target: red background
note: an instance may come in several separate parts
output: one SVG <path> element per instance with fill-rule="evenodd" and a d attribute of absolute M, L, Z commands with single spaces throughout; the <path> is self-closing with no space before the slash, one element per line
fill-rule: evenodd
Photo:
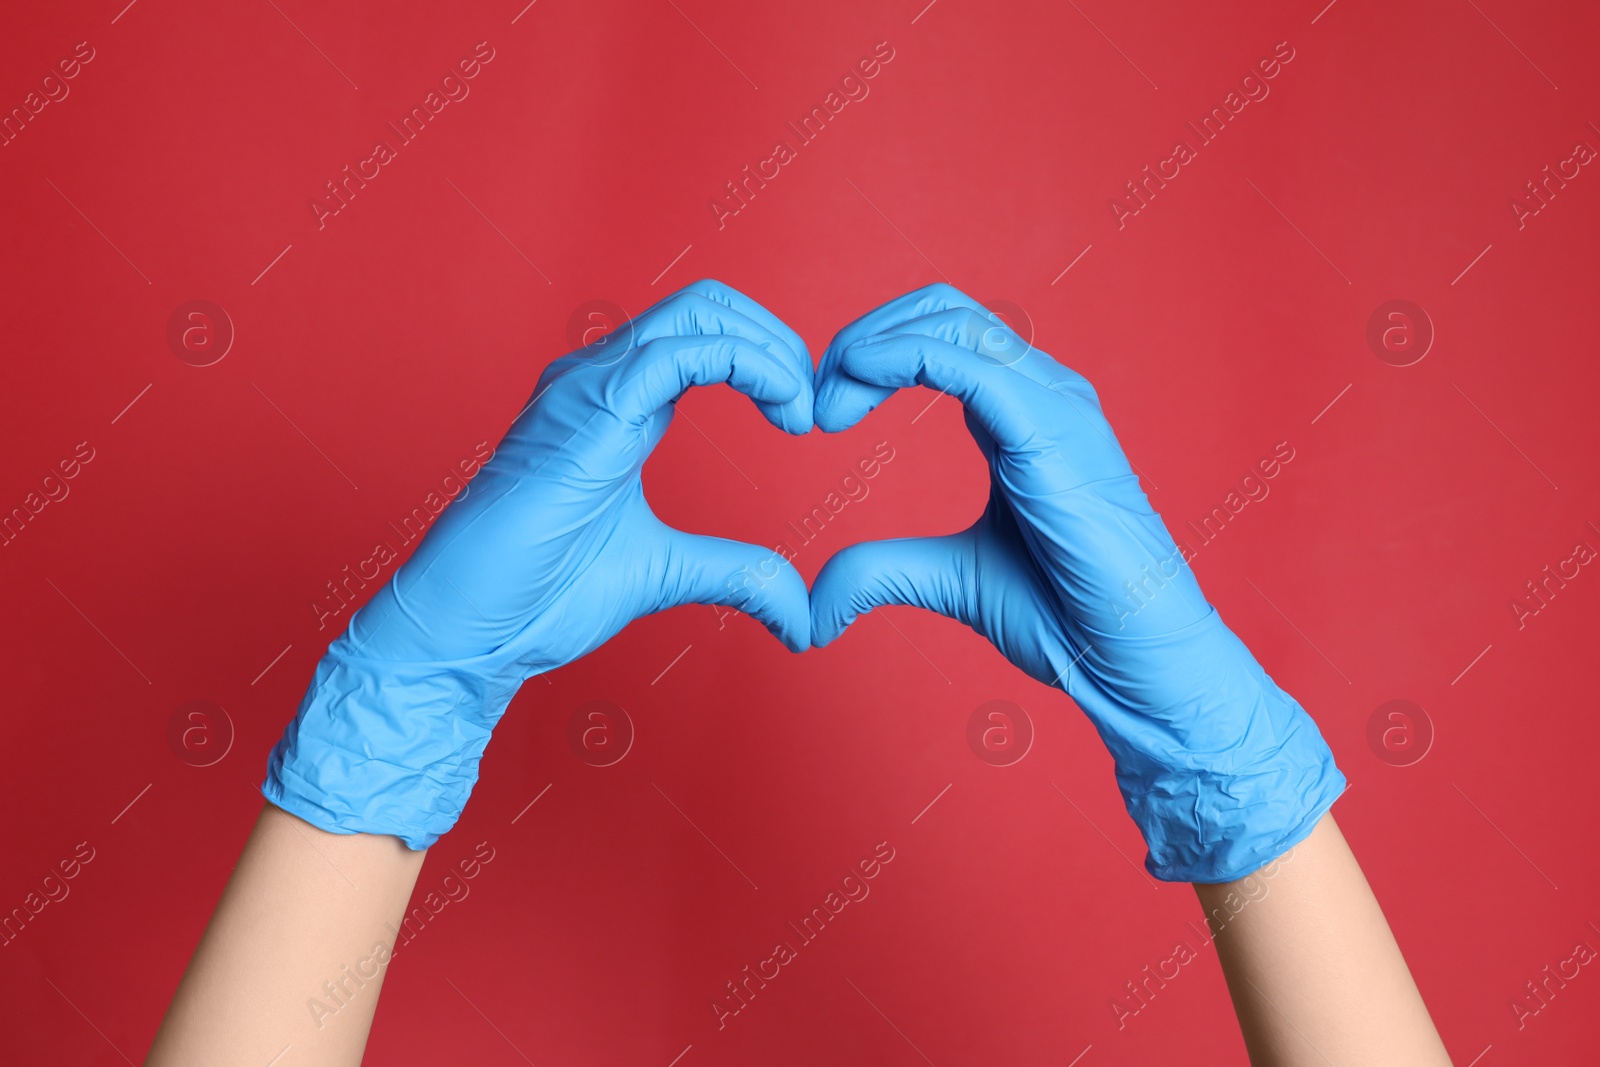
<path fill-rule="evenodd" d="M 8 697 L 0 799 L 6 813 L 0 907 L 9 912 L 84 840 L 96 858 L 0 952 L 0 1060 L 111 1065 L 143 1055 L 259 808 L 262 769 L 328 639 L 309 605 L 482 440 L 496 441 L 587 300 L 635 311 L 702 275 L 727 280 L 785 317 L 819 353 L 837 327 L 892 296 L 942 277 L 979 298 L 1025 308 L 1039 345 L 1088 375 L 1173 532 L 1208 512 L 1281 440 L 1296 458 L 1194 563 L 1210 600 L 1322 727 L 1353 787 L 1336 808 L 1458 1064 L 1592 1062 L 1600 980 L 1586 968 L 1519 1031 L 1511 999 L 1582 940 L 1600 948 L 1593 662 L 1600 579 L 1586 567 L 1520 628 L 1510 601 L 1582 541 L 1597 547 L 1595 295 L 1600 178 L 1589 165 L 1520 229 L 1508 202 L 1581 140 L 1600 148 L 1593 6 L 1485 1 L 1115 4 L 577 2 L 344 5 L 97 0 L 18 9 L 0 40 L 0 105 L 11 109 L 82 39 L 96 56 L 0 155 L 7 216 L 2 511 L 18 506 L 81 440 L 95 457 L 0 553 Z M 1102 746 L 1068 699 L 1029 681 L 958 624 L 904 608 L 867 618 L 833 648 L 793 658 L 748 620 L 690 607 L 638 622 L 597 653 L 525 688 L 501 726 L 461 825 L 430 854 L 418 897 L 483 840 L 496 858 L 396 959 L 373 1033 L 369 1063 L 891 1064 L 1241 1062 L 1243 1047 L 1189 887 L 1148 882 Z M 809 580 L 830 553 L 858 539 L 956 530 L 981 510 L 986 476 L 953 403 L 903 393 L 849 434 L 788 439 L 724 388 L 691 394 L 645 477 L 658 513 L 684 528 L 773 544 L 881 440 L 896 458 L 795 562 Z M 897 857 L 835 923 L 721 1032 L 708 1003 L 881 840 Z M 1296 52 L 1270 88 L 1120 230 L 1107 202 L 1283 40 Z M 307 203 L 482 40 L 496 56 L 418 139 L 321 229 Z M 883 40 L 895 50 L 870 87 L 721 230 L 707 203 Z M 967 717 L 994 698 L 1026 707 L 1037 739 L 1020 763 L 994 768 L 967 747 Z M 637 737 L 621 763 L 588 767 L 567 744 L 568 716 L 593 698 L 625 707 Z M 1420 363 L 1391 367 L 1367 346 L 1368 316 L 1397 297 L 1425 308 L 1438 336 Z M 166 343 L 168 316 L 192 298 L 225 308 L 238 336 L 220 363 L 189 366 Z M 1420 704 L 1437 734 L 1421 762 L 1393 767 L 1366 740 L 1372 711 L 1391 698 Z M 219 763 L 193 767 L 167 732 L 176 708 L 198 698 L 223 706 L 237 735 Z M 1202 954 L 1120 1030 L 1109 1001 L 1182 939 Z"/>

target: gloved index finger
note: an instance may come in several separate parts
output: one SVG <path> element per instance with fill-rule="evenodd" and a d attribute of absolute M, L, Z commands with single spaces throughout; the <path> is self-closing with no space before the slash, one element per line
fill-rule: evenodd
<path fill-rule="evenodd" d="M 1000 448 L 1008 452 L 1033 452 L 1045 447 L 1046 435 L 1040 433 L 1045 416 L 1042 401 L 1051 394 L 1039 385 L 1006 368 L 984 360 L 969 348 L 933 337 L 911 333 L 892 332 L 870 336 L 852 344 L 841 357 L 840 372 L 843 377 L 889 391 L 920 384 L 948 394 L 959 400 Z"/>
<path fill-rule="evenodd" d="M 719 282 L 707 280 L 685 288 L 653 306 L 632 322 L 634 348 L 671 337 L 726 335 L 741 338 L 768 351 L 786 366 L 801 384 L 801 390 L 790 400 L 777 404 L 758 400 L 758 406 L 770 422 L 789 433 L 804 434 L 813 427 L 814 368 L 799 336 L 758 303 Z"/>
<path fill-rule="evenodd" d="M 660 337 L 683 333 L 684 324 L 676 312 L 689 310 L 720 327 L 717 331 L 698 329 L 694 332 L 724 332 L 737 334 L 767 347 L 790 362 L 796 373 L 809 383 L 814 380 L 814 367 L 803 339 L 781 319 L 752 298 L 714 279 L 702 279 L 673 293 L 652 305 L 632 320 L 637 345 Z"/>
<path fill-rule="evenodd" d="M 614 411 L 641 426 L 649 425 L 661 409 L 677 400 L 689 387 L 725 383 L 761 405 L 785 405 L 808 389 L 781 356 L 761 346 L 731 334 L 658 337 L 640 348 L 635 358 L 624 364 L 610 385 L 610 402 Z"/>
<path fill-rule="evenodd" d="M 969 349 L 986 362 L 1012 370 L 1047 388 L 1056 388 L 1066 384 L 1086 383 L 1085 379 L 1024 339 L 995 315 L 957 307 L 902 322 L 877 334 L 867 335 L 859 339 L 863 343 L 880 336 L 897 335 L 918 335 L 930 337 Z"/>
<path fill-rule="evenodd" d="M 861 316 L 836 334 L 825 351 L 817 373 L 815 417 L 818 425 L 826 431 L 838 431 L 854 425 L 894 391 L 853 379 L 842 370 L 841 363 L 845 349 L 864 338 L 888 331 L 903 323 L 934 313 L 960 308 L 988 317 L 992 314 L 977 301 L 954 287 L 944 283 L 935 283 L 902 295 Z"/>
<path fill-rule="evenodd" d="M 836 362 L 843 350 L 856 340 L 891 329 L 901 323 L 933 313 L 959 307 L 987 315 L 988 311 L 979 302 L 952 286 L 942 283 L 935 283 L 902 295 L 861 316 L 837 332 L 824 353 L 823 362 L 826 367 L 830 359 Z"/>
<path fill-rule="evenodd" d="M 798 358 L 805 377 L 811 381 L 813 374 L 813 366 L 808 347 L 800 335 L 778 316 L 754 299 L 728 285 L 714 279 L 701 279 L 684 288 L 681 292 L 693 293 L 726 306 L 762 326 L 785 341 Z"/>
<path fill-rule="evenodd" d="M 772 330 L 759 320 L 728 304 L 685 289 L 659 302 L 631 321 L 633 332 L 632 347 L 636 349 L 651 341 L 667 337 L 723 334 L 739 337 L 765 348 L 788 365 L 799 376 L 809 377 L 810 364 L 797 353 L 788 339 Z"/>

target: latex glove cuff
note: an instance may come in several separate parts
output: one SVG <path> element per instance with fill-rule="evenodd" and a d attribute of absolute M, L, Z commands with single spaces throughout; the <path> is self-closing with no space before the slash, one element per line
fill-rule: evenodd
<path fill-rule="evenodd" d="M 479 762 L 492 730 L 516 690 L 496 680 L 496 655 L 453 661 L 413 663 L 376 660 L 352 654 L 347 634 L 334 641 L 318 666 L 295 717 L 271 753 L 261 793 L 273 804 L 328 832 L 386 834 L 400 837 L 411 849 L 426 849 L 455 824 L 477 779 Z"/>
<path fill-rule="evenodd" d="M 1161 637 L 1130 638 L 1084 631 L 1089 646 L 1066 681 L 1067 692 L 1089 713 L 1115 759 L 1117 780 L 1129 812 L 1147 842 L 1146 870 L 1160 880 L 1207 883 L 1233 882 L 1261 868 L 1307 837 L 1348 784 L 1316 724 L 1296 700 L 1277 686 L 1214 610 L 1196 623 Z"/>

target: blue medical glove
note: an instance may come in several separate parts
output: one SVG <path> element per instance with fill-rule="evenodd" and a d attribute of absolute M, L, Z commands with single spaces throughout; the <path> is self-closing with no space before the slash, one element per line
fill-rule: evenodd
<path fill-rule="evenodd" d="M 1113 756 L 1119 788 L 1148 845 L 1147 868 L 1158 879 L 1210 883 L 1235 880 L 1261 867 L 1307 836 L 1346 785 L 1312 718 L 1267 675 L 1206 599 L 1158 515 L 1152 510 L 1087 381 L 1022 339 L 969 297 L 946 285 L 934 285 L 894 300 L 841 331 L 825 354 L 817 378 L 816 420 L 826 432 L 848 429 L 898 388 L 920 384 L 953 395 L 965 406 L 966 422 L 991 470 L 989 506 L 973 527 L 951 536 L 866 543 L 846 548 L 827 562 L 812 587 L 813 645 L 829 644 L 861 613 L 881 604 L 909 604 L 939 612 L 974 628 L 1035 680 L 1062 687 L 1088 715 Z"/>
<path fill-rule="evenodd" d="M 812 428 L 812 365 L 803 340 L 766 309 L 721 283 L 705 280 L 675 294 L 595 343 L 550 363 L 526 407 L 467 491 L 448 506 L 395 577 L 358 611 L 319 664 L 294 720 L 272 753 L 263 792 L 269 801 L 325 830 L 397 835 L 414 849 L 426 848 L 457 822 L 492 730 L 522 681 L 588 654 L 637 617 L 688 603 L 727 604 L 755 617 L 795 653 L 809 647 L 809 601 L 804 581 L 785 563 L 774 579 L 752 584 L 736 576 L 774 565 L 770 549 L 677 531 L 657 520 L 643 496 L 640 470 L 672 420 L 675 401 L 691 386 L 725 382 L 752 399 L 772 424 L 802 435 Z"/>

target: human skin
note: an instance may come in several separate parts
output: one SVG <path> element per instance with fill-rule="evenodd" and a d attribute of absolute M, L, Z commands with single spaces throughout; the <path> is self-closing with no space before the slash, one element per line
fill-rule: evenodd
<path fill-rule="evenodd" d="M 1261 1067 L 1325 1067 L 1329 1064 L 1360 1064 L 1366 1067 L 1447 1067 L 1451 1063 L 1378 902 L 1332 815 L 1328 813 L 1305 840 L 1258 873 L 1236 882 L 1194 885 L 1207 918 L 1252 1064 Z"/>
<path fill-rule="evenodd" d="M 360 1064 L 386 969 L 374 959 L 377 946 L 389 950 L 426 855 L 388 835 L 329 833 L 266 803 L 176 993 L 145 1063 L 151 1067 L 262 1067 L 292 1048 L 292 1064 L 331 1067 Z M 340 1006 L 331 1014 L 312 1011 L 312 999 Z M 328 995 L 324 983 L 343 984 L 342 1004 Z M 377 976 L 349 978 L 364 962 Z"/>
<path fill-rule="evenodd" d="M 260 1067 L 292 1048 L 296 1064 L 339 1067 L 361 1063 L 385 969 L 357 988 L 334 1014 L 318 1016 L 307 1007 L 312 998 L 332 1003 L 322 986 L 372 954 L 376 944 L 389 948 L 426 855 L 389 836 L 328 833 L 266 804 L 149 1053 L 149 1067 Z M 1447 1067 L 1450 1062 L 1376 899 L 1331 813 L 1292 851 L 1243 880 L 1194 887 L 1209 924 L 1250 1056 L 1255 1067 L 1326 1067 L 1327 1063 L 1421 1067 Z"/>

